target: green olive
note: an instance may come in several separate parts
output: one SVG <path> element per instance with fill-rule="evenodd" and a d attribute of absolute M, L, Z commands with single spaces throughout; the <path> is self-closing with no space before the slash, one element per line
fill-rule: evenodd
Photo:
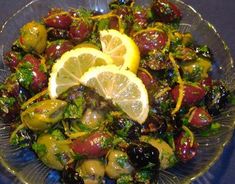
<path fill-rule="evenodd" d="M 106 173 L 110 178 L 115 179 L 116 179 L 125 174 L 131 174 L 134 169 L 130 164 L 128 161 L 128 157 L 126 153 L 118 150 L 109 150 L 107 158 L 108 160 L 107 164 L 105 168 Z"/>
<path fill-rule="evenodd" d="M 88 108 L 85 112 L 82 118 L 81 122 L 87 126 L 87 127 L 92 129 L 95 128 L 99 127 L 101 122 L 104 120 L 104 116 L 103 113 L 97 110 L 95 110 Z"/>
<path fill-rule="evenodd" d="M 41 53 L 45 50 L 47 41 L 47 33 L 46 29 L 44 25 L 34 21 L 33 21 L 26 24 L 21 28 L 20 33 L 20 44 L 24 51 L 29 52 L 34 51 L 40 54 Z"/>
<path fill-rule="evenodd" d="M 78 174 L 83 178 L 85 183 L 96 183 L 98 184 L 103 179 L 105 172 L 104 164 L 99 160 L 95 159 L 86 159 L 88 160 L 84 160 L 80 166 L 75 170 L 80 173 Z"/>
<path fill-rule="evenodd" d="M 43 134 L 38 138 L 37 143 L 39 145 L 44 145 L 45 149 L 45 153 L 43 154 L 38 154 L 39 157 L 42 162 L 49 167 L 58 170 L 62 170 L 69 160 L 71 161 L 72 157 L 72 153 L 69 144 L 65 142 L 67 141 L 61 140 L 57 140 L 56 138 L 49 134 Z"/>
<path fill-rule="evenodd" d="M 206 59 L 207 58 L 198 57 L 195 61 L 187 62 L 183 63 L 181 66 L 182 69 L 184 73 L 191 74 L 195 73 L 196 71 L 200 71 L 200 78 L 206 78 L 208 77 L 208 73 L 211 69 L 212 65 L 210 60 Z"/>
<path fill-rule="evenodd" d="M 154 138 L 147 136 L 141 136 L 140 140 L 147 143 L 151 144 L 153 146 L 158 149 L 159 152 L 160 166 L 163 170 L 164 169 L 171 167 L 176 163 L 176 158 L 173 149 L 163 140 L 159 138 Z"/>
<path fill-rule="evenodd" d="M 186 46 L 188 46 L 192 44 L 193 42 L 193 38 L 191 33 L 184 33 L 186 34 L 182 34 L 182 44 Z"/>
<path fill-rule="evenodd" d="M 47 129 L 59 121 L 63 118 L 63 114 L 65 109 L 67 105 L 67 102 L 60 100 L 55 99 L 53 100 L 45 100 L 34 104 L 28 107 L 21 115 L 21 121 L 30 129 L 34 131 L 39 131 Z"/>

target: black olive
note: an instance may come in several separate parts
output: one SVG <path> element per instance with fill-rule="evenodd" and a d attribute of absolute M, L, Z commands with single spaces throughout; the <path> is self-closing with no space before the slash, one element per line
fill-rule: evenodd
<path fill-rule="evenodd" d="M 176 75 L 174 70 L 169 64 L 169 68 L 161 69 L 156 72 L 153 73 L 154 77 L 155 75 L 158 81 L 159 79 L 161 82 L 165 82 L 169 85 L 167 86 L 173 87 L 176 83 Z M 182 73 L 182 69 L 181 68 L 179 69 L 180 73 Z"/>
<path fill-rule="evenodd" d="M 11 48 L 12 51 L 18 52 L 24 54 L 25 54 L 25 52 L 22 47 L 21 47 L 17 44 L 13 44 Z"/>
<path fill-rule="evenodd" d="M 177 132 L 181 130 L 183 124 L 182 120 L 182 116 L 180 114 L 176 114 L 176 116 L 172 117 L 171 122 L 171 123 L 173 127 Z"/>
<path fill-rule="evenodd" d="M 116 8 L 117 6 L 124 5 L 130 6 L 134 1 L 132 0 L 113 0 L 109 5 L 109 7 L 111 10 Z"/>
<path fill-rule="evenodd" d="M 171 95 L 169 92 L 166 92 L 159 97 L 156 95 L 154 96 L 152 108 L 151 110 L 156 114 L 158 115 L 162 115 L 165 117 L 162 119 L 166 119 L 165 115 L 166 116 L 168 117 L 168 114 L 172 111 L 170 110 L 174 107 L 174 103 Z M 165 89 L 162 87 L 163 88 L 156 93 L 154 94 L 157 94 L 163 90 Z"/>
<path fill-rule="evenodd" d="M 139 139 L 141 132 L 141 126 L 137 123 L 129 119 L 113 117 L 112 123 L 109 124 L 108 129 L 121 137 L 125 139 L 125 138 L 133 140 Z"/>
<path fill-rule="evenodd" d="M 168 68 L 170 69 L 162 69 L 157 71 L 155 75 L 156 75 L 157 79 L 161 80 L 165 80 L 170 81 L 175 77 L 174 70 L 173 68 Z"/>
<path fill-rule="evenodd" d="M 62 39 L 68 39 L 69 37 L 68 32 L 67 30 L 59 29 L 52 28 L 48 31 L 47 36 L 48 34 L 48 40 L 51 41 Z"/>
<path fill-rule="evenodd" d="M 118 0 L 118 3 L 121 5 L 132 5 L 130 4 L 134 1 L 132 0 Z"/>
<path fill-rule="evenodd" d="M 74 168 L 68 167 L 66 168 L 62 171 L 62 182 L 65 184 L 84 184 L 84 182 L 81 176 L 78 175 L 80 174 L 73 169 Z"/>
<path fill-rule="evenodd" d="M 167 124 L 165 118 L 160 117 L 162 116 L 156 115 L 152 115 L 151 117 L 150 115 L 142 126 L 141 131 L 142 134 L 156 133 L 161 135 L 162 134 L 165 132 L 166 132 L 167 128 Z"/>
<path fill-rule="evenodd" d="M 131 164 L 137 169 L 139 169 L 143 168 L 147 166 L 153 165 L 158 168 L 159 168 L 160 164 L 159 157 L 159 153 L 158 149 L 147 143 L 143 142 L 138 142 L 140 143 L 131 143 L 127 148 L 127 154 Z"/>
<path fill-rule="evenodd" d="M 214 116 L 219 114 L 222 108 L 224 108 L 228 102 L 228 98 L 229 92 L 225 87 L 224 85 L 220 83 L 212 87 L 208 92 L 205 97 L 205 104 L 209 113 Z"/>

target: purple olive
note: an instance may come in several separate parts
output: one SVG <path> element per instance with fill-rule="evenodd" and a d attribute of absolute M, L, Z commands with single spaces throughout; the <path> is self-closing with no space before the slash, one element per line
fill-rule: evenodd
<path fill-rule="evenodd" d="M 189 124 L 193 127 L 197 128 L 201 128 L 209 125 L 212 123 L 212 118 L 208 112 L 208 111 L 203 108 L 199 107 L 197 107 L 193 109 L 190 114 L 189 119 Z"/>
<path fill-rule="evenodd" d="M 114 17 L 110 17 L 109 22 L 109 29 L 112 29 L 119 30 L 119 25 L 118 18 L 113 16 Z"/>
<path fill-rule="evenodd" d="M 193 105 L 201 101 L 204 97 L 206 93 L 205 89 L 203 87 L 189 84 L 185 84 L 183 88 L 183 95 L 184 93 L 182 104 L 184 107 L 185 105 L 189 106 Z M 171 94 L 175 102 L 177 102 L 179 94 L 179 89 L 180 91 L 179 84 L 172 89 Z"/>
<path fill-rule="evenodd" d="M 91 34 L 92 30 L 92 27 L 90 23 L 88 22 L 86 22 L 82 20 L 76 20 L 76 22 L 75 20 L 71 26 L 70 25 L 69 32 L 69 36 L 72 41 L 77 44 L 82 42 L 89 38 Z"/>
<path fill-rule="evenodd" d="M 155 14 L 157 20 L 160 21 L 167 23 L 171 22 L 178 21 L 181 19 L 181 13 L 179 9 L 176 5 L 172 3 L 167 0 L 154 0 L 152 6 L 152 10 L 153 14 Z"/>
<path fill-rule="evenodd" d="M 97 131 L 95 132 L 94 132 L 85 137 L 81 137 L 74 140 L 73 141 L 71 145 L 72 150 L 77 154 L 89 157 L 90 158 L 97 158 L 106 155 L 109 149 L 112 145 L 112 137 L 108 134 L 104 132 L 101 132 Z M 108 143 L 110 144 L 105 144 Z"/>
<path fill-rule="evenodd" d="M 17 66 L 21 60 L 22 59 L 22 55 L 18 52 L 12 51 L 10 51 L 4 54 L 4 63 L 9 67 L 12 72 L 14 72 Z"/>
<path fill-rule="evenodd" d="M 118 6 L 114 11 L 113 9 L 113 14 L 118 15 L 116 16 L 120 17 L 122 25 L 121 23 L 121 25 L 125 32 L 128 33 L 131 31 L 132 26 L 133 22 L 129 17 L 133 16 L 132 15 L 132 11 L 130 7 L 126 6 Z"/>
<path fill-rule="evenodd" d="M 168 39 L 168 38 L 167 34 L 163 31 L 162 31 L 155 29 L 147 29 L 149 30 L 144 30 L 134 35 L 134 40 L 139 48 L 141 55 L 147 55 L 150 51 L 157 50 L 161 50 L 166 46 Z"/>
<path fill-rule="evenodd" d="M 132 31 L 134 32 L 142 30 L 147 28 L 149 21 L 150 23 L 151 15 L 151 10 L 141 7 L 137 6 L 139 7 L 134 8 L 133 11 L 133 24 Z"/>
<path fill-rule="evenodd" d="M 206 89 L 204 90 L 208 90 L 211 89 L 212 85 L 213 87 L 213 82 L 211 77 L 206 77 L 208 78 L 205 78 L 200 81 L 200 85 Z"/>
<path fill-rule="evenodd" d="M 21 86 L 22 86 L 28 90 L 33 91 L 31 92 L 36 93 L 40 91 L 47 86 L 47 76 L 45 72 L 43 71 L 43 67 L 41 64 L 40 59 L 39 59 L 34 56 L 30 54 L 26 54 L 28 55 L 25 55 L 21 63 L 17 66 L 17 70 L 16 75 Z"/>
<path fill-rule="evenodd" d="M 47 48 L 46 47 L 45 53 L 47 60 L 54 61 L 60 57 L 61 57 L 64 52 L 65 54 L 65 52 L 70 50 L 74 47 L 72 43 L 73 42 L 71 42 L 67 40 L 59 40 L 51 42 Z"/>
<path fill-rule="evenodd" d="M 69 13 L 64 11 L 60 9 L 53 9 L 48 13 L 50 14 L 46 17 L 44 19 L 45 24 L 49 27 L 52 27 L 61 29 L 65 29 L 69 28 L 70 24 L 72 23 L 72 19 L 70 14 Z"/>
<path fill-rule="evenodd" d="M 14 120 L 19 116 L 20 110 L 20 106 L 16 98 L 12 97 L 9 97 L 4 95 L 0 97 L 0 115 L 3 122 L 9 122 Z"/>
<path fill-rule="evenodd" d="M 153 87 L 155 82 L 156 82 L 152 75 L 145 69 L 142 69 L 137 71 L 137 76 L 141 79 L 144 84 L 147 90 L 148 88 L 148 90 L 151 89 Z"/>
<path fill-rule="evenodd" d="M 189 135 L 191 134 L 184 132 L 186 131 L 182 131 L 175 139 L 175 149 L 177 157 L 183 162 L 186 162 L 192 159 L 196 156 L 197 152 L 198 145 L 193 138 Z"/>

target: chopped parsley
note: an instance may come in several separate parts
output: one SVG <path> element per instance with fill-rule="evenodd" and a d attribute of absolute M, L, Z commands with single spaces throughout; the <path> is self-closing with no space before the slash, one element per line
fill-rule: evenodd
<path fill-rule="evenodd" d="M 22 148 L 28 147 L 29 145 L 26 141 L 25 143 L 25 138 L 21 136 L 18 136 L 17 134 L 12 138 L 10 143 L 13 145 L 17 145 L 21 147 Z"/>
<path fill-rule="evenodd" d="M 128 184 L 133 183 L 133 177 L 132 179 L 131 175 L 122 175 L 121 177 L 117 179 L 116 183 L 119 184 Z"/>
<path fill-rule="evenodd" d="M 128 133 L 133 124 L 128 120 L 125 120 L 124 125 L 125 126 L 121 129 L 116 131 L 117 134 L 121 137 L 127 137 L 128 135 Z"/>
<path fill-rule="evenodd" d="M 137 181 L 143 183 L 147 183 L 148 180 L 149 182 L 152 176 L 152 174 L 150 170 L 143 169 L 145 170 L 139 170 L 141 171 L 137 172 L 135 176 Z"/>
<path fill-rule="evenodd" d="M 168 162 L 169 160 L 169 167 L 173 167 L 178 161 L 176 156 L 173 154 L 174 155 L 170 155 Z"/>
<path fill-rule="evenodd" d="M 228 97 L 228 102 L 229 100 L 230 104 L 235 105 L 235 95 L 232 93 L 230 93 Z"/>
<path fill-rule="evenodd" d="M 128 157 L 126 156 L 121 156 L 117 158 L 116 161 L 121 168 L 124 168 L 126 164 L 128 161 Z"/>
<path fill-rule="evenodd" d="M 105 19 L 103 19 L 99 20 L 98 25 L 97 24 L 98 27 L 99 32 L 101 30 L 108 29 L 109 27 L 109 19 L 107 18 Z"/>
<path fill-rule="evenodd" d="M 34 74 L 33 73 L 33 66 L 32 64 L 28 62 L 24 62 L 24 63 L 20 65 L 20 66 L 16 72 L 16 76 L 19 82 L 24 88 L 29 89 L 30 89 L 30 84 L 32 83 Z"/>
<path fill-rule="evenodd" d="M 109 137 L 111 138 L 109 138 L 102 136 L 100 139 L 100 144 L 103 149 L 110 148 L 113 144 L 113 138 Z"/>
<path fill-rule="evenodd" d="M 93 23 L 92 22 L 92 18 L 91 20 L 92 14 L 92 12 L 91 11 L 84 8 L 79 8 L 81 9 L 73 9 L 73 10 L 79 18 L 80 18 L 85 22 L 89 24 Z"/>
<path fill-rule="evenodd" d="M 86 156 L 78 154 L 76 154 L 73 156 L 74 160 L 81 161 L 79 160 L 83 160 L 87 157 Z"/>
<path fill-rule="evenodd" d="M 64 114 L 64 118 L 76 119 L 80 119 L 82 117 L 84 109 L 85 100 L 81 95 L 80 97 L 76 98 L 73 102 L 66 107 Z"/>
<path fill-rule="evenodd" d="M 86 131 L 84 132 L 88 131 L 91 131 L 91 128 L 87 125 L 80 122 L 78 122 L 77 124 L 76 122 L 76 127 L 81 131 Z M 76 132 L 78 131 L 77 129 Z"/>
<path fill-rule="evenodd" d="M 65 153 L 56 153 L 55 155 L 57 159 L 62 165 L 66 165 L 67 161 L 68 163 L 69 158 L 67 154 Z"/>
<path fill-rule="evenodd" d="M 10 112 L 9 111 L 9 108 L 12 107 L 13 107 L 13 106 L 16 101 L 17 100 L 13 97 L 0 97 L 0 107 L 1 111 L 2 111 L 6 113 Z"/>
<path fill-rule="evenodd" d="M 220 123 L 216 122 L 214 122 L 207 128 L 209 129 L 204 130 L 203 129 L 200 133 L 201 136 L 208 137 L 209 136 L 217 133 L 221 127 Z"/>
<path fill-rule="evenodd" d="M 79 16 L 82 18 L 86 18 L 84 19 L 92 17 L 92 12 L 91 11 L 84 8 L 81 8 L 77 10 L 79 14 Z"/>
<path fill-rule="evenodd" d="M 193 68 L 192 72 L 190 72 L 184 71 L 184 75 L 183 76 L 186 81 L 196 82 L 201 80 L 202 79 L 203 69 L 201 66 L 197 65 L 196 64 Z"/>
<path fill-rule="evenodd" d="M 190 125 L 189 124 L 188 118 L 183 118 L 182 120 L 182 124 L 186 126 Z"/>
<path fill-rule="evenodd" d="M 56 140 L 64 140 L 65 138 L 63 134 L 60 130 L 56 129 L 57 130 L 53 130 L 51 134 Z"/>
<path fill-rule="evenodd" d="M 174 147 L 174 135 L 171 133 L 167 133 L 165 134 L 166 138 L 166 139 L 168 143 L 171 147 Z"/>
<path fill-rule="evenodd" d="M 95 45 L 99 48 L 101 49 L 102 48 L 98 33 L 94 32 L 92 32 L 90 37 L 88 43 L 91 43 Z"/>
<path fill-rule="evenodd" d="M 40 157 L 42 157 L 47 153 L 47 149 L 45 145 L 43 144 L 33 143 L 32 148 L 38 155 Z"/>

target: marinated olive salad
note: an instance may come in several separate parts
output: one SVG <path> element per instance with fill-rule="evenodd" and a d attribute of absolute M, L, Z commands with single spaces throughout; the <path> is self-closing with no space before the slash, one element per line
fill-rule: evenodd
<path fill-rule="evenodd" d="M 220 126 L 219 122 L 214 122 L 213 117 L 219 114 L 226 106 L 228 102 L 229 93 L 222 80 L 213 80 L 208 73 L 212 70 L 213 57 L 207 45 L 197 45 L 190 33 L 182 33 L 177 30 L 182 16 L 178 7 L 167 0 L 153 0 L 149 7 L 137 6 L 133 0 L 115 0 L 109 4 L 110 11 L 105 14 L 81 8 L 65 10 L 53 7 L 41 20 L 34 20 L 26 24 L 21 28 L 19 37 L 13 44 L 10 51 L 4 54 L 4 64 L 9 67 L 11 73 L 1 85 L 0 111 L 3 122 L 10 123 L 12 128 L 10 142 L 14 145 L 33 150 L 45 165 L 61 173 L 60 181 L 64 183 L 104 183 L 111 182 L 119 184 L 136 183 L 157 183 L 160 170 L 172 167 L 179 162 L 187 162 L 195 158 L 199 146 L 194 136 L 195 131 L 205 136 L 209 136 L 216 133 Z M 104 98 L 90 88 L 81 84 L 74 85 L 54 99 L 50 98 L 47 91 L 48 83 L 53 64 L 65 53 L 77 47 L 90 47 L 101 50 L 100 31 L 113 29 L 129 36 L 138 47 L 140 55 L 140 62 L 136 75 L 143 83 L 148 92 L 149 104 L 149 111 L 147 119 L 141 124 L 135 121 L 110 100 Z"/>

